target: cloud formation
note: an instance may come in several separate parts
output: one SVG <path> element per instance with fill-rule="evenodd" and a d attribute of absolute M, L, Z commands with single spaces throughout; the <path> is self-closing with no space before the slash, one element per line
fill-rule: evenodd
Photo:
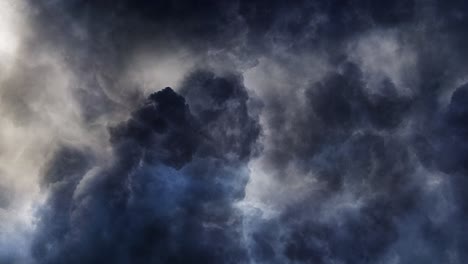
<path fill-rule="evenodd" d="M 468 39 L 465 34 L 468 6 L 462 1 L 443 2 L 409 0 L 387 1 L 275 1 L 75 0 L 7 1 L 1 6 L 0 48 L 0 262 L 33 264 L 86 263 L 375 263 L 464 263 L 466 259 L 468 202 L 466 195 L 468 92 L 466 67 Z"/>

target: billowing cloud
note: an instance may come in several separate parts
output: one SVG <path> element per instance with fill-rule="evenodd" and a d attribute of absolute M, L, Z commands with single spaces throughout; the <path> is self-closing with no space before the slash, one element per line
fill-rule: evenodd
<path fill-rule="evenodd" d="M 464 263 L 467 258 L 467 161 L 468 76 L 466 70 L 468 39 L 465 35 L 467 5 L 462 1 L 439 2 L 406 0 L 390 1 L 275 1 L 74 0 L 6 1 L 0 4 L 0 233 L 0 262 L 17 264 L 90 263 L 344 263 Z"/>
<path fill-rule="evenodd" d="M 246 105 L 248 98 L 238 76 L 218 77 L 209 72 L 196 72 L 190 75 L 186 84 L 194 90 L 182 90 L 187 92 L 186 99 L 168 87 L 151 95 L 139 109 L 133 112 L 129 120 L 110 129 L 114 160 L 104 168 L 85 150 L 65 148 L 56 153 L 45 174 L 44 186 L 50 190 L 50 195 L 40 215 L 39 232 L 33 247 L 35 257 L 42 263 L 98 263 L 102 262 L 127 263 L 167 262 L 184 263 L 191 261 L 210 262 L 245 262 L 245 252 L 239 239 L 241 214 L 233 205 L 244 197 L 244 189 L 248 179 L 248 170 L 246 162 L 254 149 L 259 130 L 255 117 L 248 115 Z M 196 102 L 198 96 L 204 100 Z M 192 92 L 197 92 L 194 99 Z"/>

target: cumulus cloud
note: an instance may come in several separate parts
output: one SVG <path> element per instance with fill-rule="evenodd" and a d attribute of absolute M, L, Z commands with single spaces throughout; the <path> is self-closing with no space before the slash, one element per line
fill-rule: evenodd
<path fill-rule="evenodd" d="M 114 160 L 106 167 L 102 167 L 85 151 L 66 147 L 59 151 L 49 165 L 44 184 L 51 192 L 44 208 L 40 215 L 39 231 L 32 251 L 40 263 L 79 263 L 83 262 L 96 263 L 107 261 L 118 263 L 176 262 L 185 263 L 189 261 L 216 262 L 245 262 L 245 256 L 241 241 L 237 239 L 240 229 L 240 213 L 232 204 L 242 199 L 248 178 L 246 162 L 252 153 L 259 131 L 255 118 L 246 112 L 247 95 L 238 76 L 218 77 L 209 72 L 195 72 L 188 77 L 186 85 L 194 89 L 183 88 L 187 100 L 169 87 L 150 95 L 147 101 L 131 115 L 130 119 L 110 129 Z M 204 100 L 197 102 L 198 96 Z"/>

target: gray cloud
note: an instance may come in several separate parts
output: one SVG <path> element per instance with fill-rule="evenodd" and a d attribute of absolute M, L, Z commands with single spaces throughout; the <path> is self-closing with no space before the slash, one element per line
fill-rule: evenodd
<path fill-rule="evenodd" d="M 211 1 L 47 0 L 8 2 L 0 13 L 6 20 L 0 24 L 0 45 L 0 262 L 15 263 L 307 263 L 464 263 L 466 257 L 466 146 L 466 41 L 466 5 L 461 1 L 440 2 L 403 0 L 397 1 L 300 1 L 293 4 L 280 1 Z"/>

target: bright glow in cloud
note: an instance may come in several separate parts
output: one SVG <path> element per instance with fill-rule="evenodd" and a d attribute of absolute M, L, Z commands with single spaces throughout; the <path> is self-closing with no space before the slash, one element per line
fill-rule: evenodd
<path fill-rule="evenodd" d="M 22 1 L 6 0 L 0 2 L 0 61 L 10 58 L 14 56 L 19 47 L 20 41 L 19 31 L 20 29 L 20 19 L 19 12 L 22 6 Z"/>

